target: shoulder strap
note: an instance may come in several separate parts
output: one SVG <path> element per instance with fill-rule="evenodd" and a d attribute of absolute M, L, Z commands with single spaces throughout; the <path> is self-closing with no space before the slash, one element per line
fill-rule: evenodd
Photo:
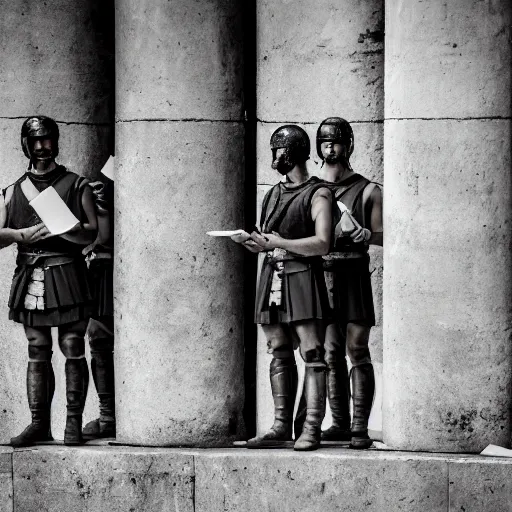
<path fill-rule="evenodd" d="M 270 219 L 274 214 L 276 209 L 279 204 L 281 194 L 281 190 L 279 184 L 277 184 L 270 189 L 265 196 L 262 207 L 262 210 L 260 222 L 260 229 L 264 232 L 268 232 L 268 224 Z"/>
<path fill-rule="evenodd" d="M 364 189 L 370 182 L 369 180 L 358 174 L 352 176 L 350 182 L 347 186 L 337 187 L 335 195 L 336 199 L 342 202 L 352 213 Z"/>

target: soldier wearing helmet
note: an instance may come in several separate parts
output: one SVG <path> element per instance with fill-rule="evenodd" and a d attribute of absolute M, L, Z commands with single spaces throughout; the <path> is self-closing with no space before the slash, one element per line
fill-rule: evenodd
<path fill-rule="evenodd" d="M 372 443 L 367 430 L 373 399 L 375 386 L 374 373 L 368 345 L 370 330 L 375 323 L 375 318 L 369 266 L 368 244 L 382 245 L 383 230 L 382 223 L 382 194 L 380 186 L 354 172 L 350 164 L 350 158 L 354 149 L 354 136 L 350 124 L 342 118 L 332 116 L 321 123 L 317 132 L 317 153 L 324 163 L 323 176 L 335 195 L 336 200 L 343 211 L 341 219 L 335 228 L 335 243 L 334 252 L 328 256 L 332 282 L 333 321 L 327 326 L 325 345 L 328 369 L 327 382 L 328 397 L 333 419 L 333 425 L 322 433 L 322 440 L 350 440 L 352 448 L 368 448 Z M 349 379 L 345 354 L 349 356 L 352 366 L 351 375 L 352 387 L 353 415 L 351 424 L 349 401 Z"/>
<path fill-rule="evenodd" d="M 310 150 L 309 137 L 303 129 L 294 125 L 285 125 L 277 129 L 271 137 L 272 167 L 287 178 L 271 188 L 264 198 L 260 222 L 261 233 L 254 231 L 248 241 L 240 240 L 246 248 L 253 252 L 265 252 L 256 297 L 255 322 L 261 325 L 267 339 L 268 350 L 273 356 L 270 366 L 270 380 L 275 409 L 275 421 L 269 431 L 248 441 L 249 448 L 283 445 L 292 439 L 293 414 L 297 385 L 297 372 L 294 356 L 294 340 L 299 343 L 300 353 L 306 364 L 305 385 L 306 391 L 307 415 L 301 432 L 296 432 L 295 450 L 313 450 L 319 447 L 322 421 L 325 413 L 325 370 L 322 323 L 329 313 L 328 298 L 324 280 L 321 256 L 329 251 L 332 239 L 333 194 L 320 179 L 308 176 L 306 165 Z"/>
<path fill-rule="evenodd" d="M 44 116 L 33 116 L 24 121 L 21 132 L 21 146 L 29 162 L 28 171 L 13 184 L 0 192 L 0 245 L 4 247 L 17 242 L 18 249 L 17 260 L 9 297 L 9 318 L 23 325 L 28 342 L 27 394 L 33 421 L 21 434 L 11 439 L 11 445 L 18 447 L 52 439 L 50 425 L 50 411 L 55 381 L 51 360 L 52 354 L 51 327 L 58 327 L 59 346 L 65 357 L 67 416 L 64 443 L 72 445 L 81 443 L 81 419 L 87 391 L 88 369 L 84 354 L 84 337 L 89 315 L 90 292 L 87 280 L 85 263 L 81 251 L 83 246 L 94 241 L 97 224 L 92 193 L 87 181 L 54 162 L 58 152 L 59 128 L 54 120 Z M 36 194 L 52 186 L 80 223 L 67 233 L 57 236 L 51 235 L 29 203 L 29 198 L 26 194 L 27 186 Z"/>

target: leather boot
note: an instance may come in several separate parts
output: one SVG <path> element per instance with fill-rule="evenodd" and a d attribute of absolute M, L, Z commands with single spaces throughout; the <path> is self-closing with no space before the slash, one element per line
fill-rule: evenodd
<path fill-rule="evenodd" d="M 10 444 L 14 447 L 30 446 L 36 442 L 49 441 L 53 439 L 50 434 L 50 379 L 51 361 L 29 361 L 27 369 L 27 395 L 32 418 L 31 424 L 18 436 L 11 438 Z"/>
<path fill-rule="evenodd" d="M 83 443 L 81 431 L 82 427 L 82 415 L 86 399 L 88 378 L 88 368 L 85 358 L 77 359 L 71 359 L 67 358 L 65 363 L 66 385 L 67 411 L 66 425 L 64 435 L 64 445 L 78 445 Z"/>
<path fill-rule="evenodd" d="M 350 447 L 358 449 L 367 449 L 372 445 L 373 441 L 369 438 L 368 431 L 368 422 L 372 407 L 375 389 L 375 382 L 373 366 L 370 362 L 365 364 L 354 366 L 351 371 L 352 383 L 353 407 L 352 437 Z"/>
<path fill-rule="evenodd" d="M 350 441 L 352 436 L 350 426 L 351 422 L 350 413 L 350 400 L 348 372 L 346 359 L 343 356 L 341 361 L 328 362 L 328 370 L 326 378 L 327 384 L 327 394 L 332 415 L 332 426 L 322 433 L 321 440 L 332 441 Z"/>
<path fill-rule="evenodd" d="M 326 367 L 324 363 L 306 363 L 305 376 L 306 416 L 303 428 L 302 433 L 294 445 L 294 450 L 299 451 L 306 451 L 315 450 L 320 446 L 321 432 L 321 425 L 325 415 L 326 401 L 326 395 L 325 391 L 326 385 Z"/>
<path fill-rule="evenodd" d="M 272 393 L 274 401 L 275 416 L 274 423 L 268 432 L 260 436 L 257 436 L 247 441 L 247 448 L 257 448 L 285 446 L 285 443 L 292 440 L 292 425 L 293 413 L 297 389 L 297 385 L 298 377 L 295 359 L 293 357 L 281 359 L 275 358 L 271 361 L 270 369 L 270 377 Z"/>
<path fill-rule="evenodd" d="M 87 423 L 84 428 L 82 433 L 84 440 L 89 440 L 103 438 L 113 438 L 116 434 L 115 411 L 115 392 L 113 350 L 106 344 L 106 350 L 92 350 L 91 369 L 99 400 L 100 417 Z"/>

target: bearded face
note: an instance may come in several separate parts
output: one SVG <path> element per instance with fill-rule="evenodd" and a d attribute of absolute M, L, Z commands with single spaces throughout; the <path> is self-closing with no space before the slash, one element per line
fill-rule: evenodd
<path fill-rule="evenodd" d="M 331 164 L 335 164 L 339 162 L 344 162 L 346 158 L 346 152 L 345 148 L 342 144 L 332 141 L 326 141 L 321 144 L 321 148 L 322 154 L 326 163 Z"/>
<path fill-rule="evenodd" d="M 274 159 L 272 163 L 272 168 L 277 171 L 284 176 L 290 172 L 295 166 L 295 162 L 291 159 L 290 154 L 290 150 L 287 148 L 280 148 L 275 151 Z"/>

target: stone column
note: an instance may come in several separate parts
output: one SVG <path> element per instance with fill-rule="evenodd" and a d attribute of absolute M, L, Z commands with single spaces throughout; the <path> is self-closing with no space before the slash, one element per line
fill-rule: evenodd
<path fill-rule="evenodd" d="M 113 2 L 97 0 L 78 2 L 59 0 L 44 3 L 13 0 L 3 3 L 0 24 L 0 151 L 2 157 L 1 188 L 8 186 L 24 173 L 28 164 L 20 145 L 20 133 L 22 122 L 26 117 L 37 114 L 50 116 L 58 121 L 60 128 L 60 152 L 57 161 L 76 173 L 92 177 L 97 174 L 108 157 L 113 133 L 111 122 L 112 111 L 113 43 L 112 31 L 113 17 Z M 0 375 L 0 443 L 6 443 L 29 423 L 30 415 L 26 395 L 27 342 L 21 325 L 8 320 L 7 303 L 12 275 L 15 267 L 16 250 L 14 246 L 0 251 Z M 65 420 L 64 357 L 60 353 L 55 337 L 53 358 L 57 387 L 53 404 L 53 435 L 62 439 Z M 91 390 L 85 413 L 87 420 L 97 416 L 97 402 L 91 379 Z"/>
<path fill-rule="evenodd" d="M 243 249 L 227 239 L 207 237 L 208 230 L 243 228 L 244 134 L 242 92 L 242 59 L 241 3 L 237 0 L 164 1 L 130 0 L 117 3 L 116 30 L 116 158 L 116 383 L 119 442 L 155 445 L 217 445 L 231 442 L 243 432 L 242 410 L 243 404 Z"/>
<path fill-rule="evenodd" d="M 347 1 L 321 0 L 314 2 L 305 0 L 287 1 L 257 0 L 257 170 L 259 207 L 267 190 L 279 180 L 279 175 L 271 169 L 270 135 L 279 125 L 287 123 L 299 124 L 309 133 L 312 149 L 308 169 L 314 175 L 320 174 L 321 161 L 316 152 L 316 131 L 321 121 L 329 116 L 340 116 L 351 122 L 355 135 L 355 150 L 351 161 L 355 171 L 381 183 L 383 179 L 383 36 L 384 8 L 382 0 Z M 378 326 L 372 329 L 371 348 L 377 379 L 378 392 L 370 427 L 380 432 L 380 388 L 382 360 L 381 300 L 382 286 L 382 249 L 372 249 L 373 286 Z M 260 332 L 258 343 L 258 386 L 257 401 L 258 417 L 257 428 L 261 432 L 269 428 L 274 417 L 268 373 L 271 356 L 266 354 L 266 341 Z M 296 360 L 301 364 L 301 357 L 297 354 Z M 323 428 L 330 423 L 327 417 Z"/>
<path fill-rule="evenodd" d="M 386 186 L 385 190 L 384 367 L 384 442 L 395 449 L 432 451 L 469 452 L 481 451 L 489 442 L 504 446 L 509 442 L 511 394 L 511 220 L 511 56 L 510 33 L 512 6 L 508 0 L 432 2 L 390 0 L 386 3 L 385 160 Z"/>

